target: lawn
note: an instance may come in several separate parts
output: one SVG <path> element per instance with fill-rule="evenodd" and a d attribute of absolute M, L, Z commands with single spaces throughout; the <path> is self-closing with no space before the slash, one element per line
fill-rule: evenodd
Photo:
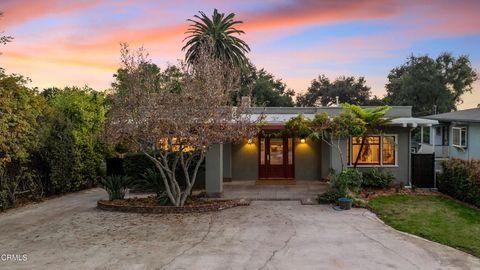
<path fill-rule="evenodd" d="M 467 207 L 450 199 L 441 196 L 427 195 L 394 195 L 390 196 L 378 197 L 370 200 L 369 205 L 378 215 L 384 222 L 396 229 L 423 237 L 427 239 L 460 249 L 476 256 L 480 258 L 480 210 Z"/>

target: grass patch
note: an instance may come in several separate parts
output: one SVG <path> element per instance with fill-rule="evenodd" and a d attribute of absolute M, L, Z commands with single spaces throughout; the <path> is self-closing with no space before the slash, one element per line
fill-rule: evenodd
<path fill-rule="evenodd" d="M 480 210 L 471 208 L 447 198 L 441 196 L 425 195 L 393 195 L 374 198 L 369 201 L 369 205 L 385 223 L 398 230 L 417 235 L 433 241 L 457 248 L 474 255 L 480 258 Z"/>

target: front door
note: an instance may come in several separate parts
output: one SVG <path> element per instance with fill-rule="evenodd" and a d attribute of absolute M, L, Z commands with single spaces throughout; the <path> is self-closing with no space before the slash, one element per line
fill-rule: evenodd
<path fill-rule="evenodd" d="M 259 150 L 259 179 L 286 178 L 294 178 L 294 169 L 293 140 L 292 138 L 284 137 L 265 136 L 259 138 L 260 145 Z"/>

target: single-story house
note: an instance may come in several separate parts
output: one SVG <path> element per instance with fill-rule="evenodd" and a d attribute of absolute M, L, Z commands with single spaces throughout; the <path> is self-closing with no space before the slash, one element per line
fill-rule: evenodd
<path fill-rule="evenodd" d="M 313 181 L 327 178 L 332 170 L 341 171 L 340 155 L 324 142 L 311 140 L 307 138 L 298 138 L 278 135 L 280 130 L 284 128 L 284 123 L 299 114 L 303 114 L 306 118 L 312 118 L 318 112 L 325 112 L 332 116 L 340 114 L 343 109 L 338 107 L 254 107 L 252 113 L 255 118 L 263 113 L 265 117 L 264 121 L 263 132 L 254 138 L 246 138 L 239 144 L 230 144 L 214 145 L 207 154 L 206 161 L 206 192 L 212 195 L 220 195 L 223 190 L 223 181 L 256 180 L 268 179 L 273 180 L 304 180 Z M 361 155 L 358 167 L 362 170 L 367 170 L 374 167 L 380 167 L 390 170 L 395 174 L 397 182 L 409 186 L 411 182 L 410 169 L 411 157 L 410 153 L 411 143 L 411 130 L 418 126 L 430 126 L 439 122 L 433 120 L 413 118 L 410 106 L 392 107 L 385 116 L 394 119 L 378 134 L 374 134 L 368 138 L 370 146 L 365 154 Z M 360 147 L 356 142 L 355 138 L 342 138 L 341 145 L 343 155 L 346 159 L 349 167 L 352 163 L 352 157 L 357 155 Z"/>
<path fill-rule="evenodd" d="M 427 116 L 423 118 L 439 121 L 437 125 L 433 125 L 430 129 L 429 141 L 423 144 L 420 151 L 427 152 L 427 151 L 434 152 L 438 170 L 441 169 L 439 165 L 441 161 L 451 158 L 458 158 L 466 160 L 476 159 L 480 161 L 480 108 L 474 108 L 463 110 Z"/>

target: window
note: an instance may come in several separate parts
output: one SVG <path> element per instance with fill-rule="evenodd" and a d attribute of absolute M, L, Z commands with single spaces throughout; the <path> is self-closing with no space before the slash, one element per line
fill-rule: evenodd
<path fill-rule="evenodd" d="M 389 136 L 383 136 L 382 153 L 383 165 L 394 165 L 396 164 L 395 147 L 396 145 L 395 136 Z"/>
<path fill-rule="evenodd" d="M 358 162 L 358 165 L 387 165 L 385 166 L 397 165 L 397 152 L 396 148 L 397 140 L 397 135 L 376 135 L 367 137 L 363 148 L 361 151 Z M 347 159 L 350 165 L 354 163 L 360 150 L 362 142 L 362 137 L 352 137 L 349 144 L 348 143 Z"/>
<path fill-rule="evenodd" d="M 293 140 L 292 138 L 288 138 L 288 165 L 292 165 L 293 163 Z"/>
<path fill-rule="evenodd" d="M 380 165 L 380 136 L 370 136 L 366 138 L 366 141 L 362 150 L 361 148 L 362 144 L 362 137 L 352 137 L 352 163 L 354 163 L 361 149 L 360 155 L 358 161 L 357 165 Z"/>
<path fill-rule="evenodd" d="M 467 146 L 467 128 L 465 127 L 452 127 L 452 145 L 457 147 L 466 148 Z"/>

